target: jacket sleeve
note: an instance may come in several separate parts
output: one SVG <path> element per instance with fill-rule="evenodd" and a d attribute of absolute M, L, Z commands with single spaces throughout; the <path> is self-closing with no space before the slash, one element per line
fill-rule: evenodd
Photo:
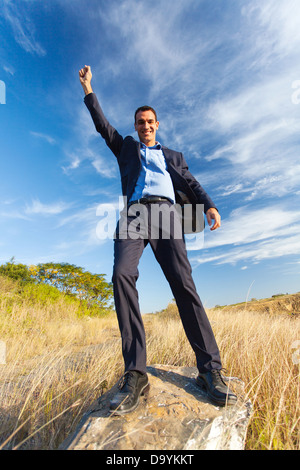
<path fill-rule="evenodd" d="M 182 175 L 185 179 L 196 196 L 197 199 L 199 204 L 203 204 L 204 206 L 204 212 L 206 213 L 208 209 L 213 208 L 217 209 L 218 210 L 214 203 L 210 197 L 206 192 L 204 189 L 191 173 L 188 168 L 188 166 L 183 155 L 181 153 L 182 157 Z"/>
<path fill-rule="evenodd" d="M 94 123 L 96 129 L 101 135 L 105 141 L 108 146 L 117 158 L 119 157 L 123 143 L 123 138 L 114 127 L 110 124 L 106 118 L 98 101 L 97 97 L 95 93 L 91 93 L 85 96 L 84 101 L 90 113 Z"/>

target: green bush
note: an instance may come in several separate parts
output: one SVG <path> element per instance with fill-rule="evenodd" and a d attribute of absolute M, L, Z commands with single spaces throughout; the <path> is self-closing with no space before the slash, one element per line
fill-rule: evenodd
<path fill-rule="evenodd" d="M 22 287 L 21 292 L 21 297 L 27 300 L 32 301 L 32 303 L 38 303 L 42 304 L 53 303 L 57 302 L 61 298 L 66 296 L 61 293 L 58 289 L 52 286 L 44 284 L 40 284 L 28 283 Z"/>

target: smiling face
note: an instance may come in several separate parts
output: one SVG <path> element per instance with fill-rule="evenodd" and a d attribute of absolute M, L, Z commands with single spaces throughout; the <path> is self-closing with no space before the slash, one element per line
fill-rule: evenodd
<path fill-rule="evenodd" d="M 149 147 L 155 145 L 156 140 L 156 133 L 159 127 L 159 123 L 156 119 L 155 114 L 150 110 L 145 111 L 139 111 L 136 116 L 135 126 L 135 130 L 137 131 L 140 141 Z"/>

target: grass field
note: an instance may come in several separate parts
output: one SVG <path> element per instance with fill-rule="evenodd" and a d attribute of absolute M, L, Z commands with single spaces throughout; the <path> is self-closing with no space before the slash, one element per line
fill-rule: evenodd
<path fill-rule="evenodd" d="M 71 302 L 63 296 L 45 297 L 20 290 L 14 282 L 0 276 L 0 339 L 6 347 L 6 364 L 0 364 L 0 449 L 55 449 L 75 428 L 81 416 L 94 399 L 115 383 L 123 372 L 120 337 L 114 312 L 100 318 L 79 315 L 77 302 Z M 217 310 L 207 311 L 221 351 L 223 363 L 228 375 L 238 376 L 246 383 L 246 392 L 253 404 L 253 412 L 247 433 L 246 450 L 300 450 L 299 354 L 300 344 L 299 319 L 280 314 L 271 316 L 245 310 L 236 312 Z M 195 365 L 194 355 L 184 334 L 175 305 L 171 304 L 163 313 L 144 316 L 147 338 L 148 364 Z"/>

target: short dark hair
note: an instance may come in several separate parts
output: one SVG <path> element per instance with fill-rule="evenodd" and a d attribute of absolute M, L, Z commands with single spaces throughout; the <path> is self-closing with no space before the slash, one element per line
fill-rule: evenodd
<path fill-rule="evenodd" d="M 136 118 L 137 114 L 141 111 L 152 111 L 155 116 L 155 120 L 157 121 L 157 116 L 156 112 L 152 107 L 145 105 L 140 107 L 135 111 L 134 120 L 134 122 L 136 122 Z"/>

